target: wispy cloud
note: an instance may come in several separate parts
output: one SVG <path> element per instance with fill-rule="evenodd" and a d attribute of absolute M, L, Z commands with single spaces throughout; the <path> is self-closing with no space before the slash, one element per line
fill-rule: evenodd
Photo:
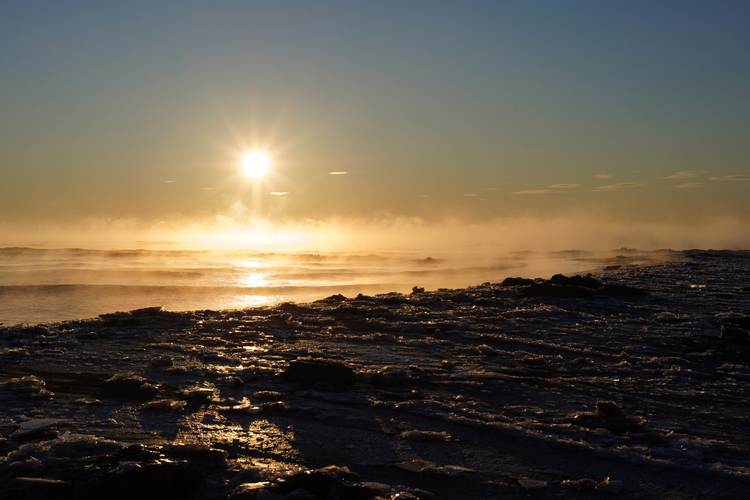
<path fill-rule="evenodd" d="M 687 183 L 683 184 L 675 186 L 677 188 L 696 188 L 701 187 L 705 184 L 701 183 Z"/>
<path fill-rule="evenodd" d="M 750 180 L 750 176 L 748 175 L 730 175 L 728 176 L 712 177 L 709 179 L 714 180 L 722 180 L 739 181 L 743 181 Z"/>
<path fill-rule="evenodd" d="M 564 183 L 562 184 L 558 184 L 550 186 L 550 188 L 561 189 L 568 189 L 575 188 L 580 186 L 580 184 L 568 184 Z"/>
<path fill-rule="evenodd" d="M 557 194 L 565 192 L 565 191 L 556 190 L 552 189 L 538 189 L 536 190 L 524 190 L 510 193 L 512 194 L 523 195 L 546 194 Z"/>
<path fill-rule="evenodd" d="M 167 183 L 174 183 L 177 181 L 171 180 L 167 180 L 163 182 Z"/>
<path fill-rule="evenodd" d="M 479 195 L 477 194 L 464 194 L 465 197 L 476 197 Z"/>
<path fill-rule="evenodd" d="M 683 171 L 663 178 L 668 179 L 672 179 L 693 178 L 698 177 L 698 176 L 709 172 L 707 171 Z"/>
<path fill-rule="evenodd" d="M 596 174 L 598 175 L 594 175 L 593 177 L 601 179 L 607 179 L 612 177 L 612 175 L 608 174 Z"/>
<path fill-rule="evenodd" d="M 334 172 L 329 172 L 329 175 L 346 175 L 349 173 L 345 171 L 332 171 Z"/>
<path fill-rule="evenodd" d="M 288 194 L 288 192 L 272 192 L 269 194 L 273 195 L 278 196 L 283 196 Z"/>
<path fill-rule="evenodd" d="M 643 183 L 633 182 L 625 182 L 627 183 L 622 183 L 610 185 L 602 186 L 598 187 L 593 191 L 615 191 L 623 189 L 643 186 Z"/>

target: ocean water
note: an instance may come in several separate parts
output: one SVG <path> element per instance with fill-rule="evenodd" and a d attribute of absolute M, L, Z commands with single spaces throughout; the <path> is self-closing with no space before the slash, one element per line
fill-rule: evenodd
<path fill-rule="evenodd" d="M 105 250 L 73 248 L 48 249 L 19 247 L 0 248 L 0 324 L 36 323 L 91 318 L 106 313 L 156 306 L 175 311 L 210 309 L 236 309 L 287 302 L 307 302 L 340 293 L 348 297 L 361 293 L 368 295 L 391 292 L 408 293 L 415 285 L 431 290 L 439 288 L 456 288 L 499 281 L 509 276 L 548 277 L 555 273 L 578 273 L 602 267 L 608 260 L 576 252 L 542 255 L 524 253 L 501 256 L 471 256 L 434 258 L 428 255 L 389 253 L 381 254 L 285 253 L 244 250 L 159 250 L 139 249 Z"/>

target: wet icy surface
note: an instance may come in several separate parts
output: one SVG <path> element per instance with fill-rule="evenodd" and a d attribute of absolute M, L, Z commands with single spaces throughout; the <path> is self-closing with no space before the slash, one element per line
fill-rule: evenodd
<path fill-rule="evenodd" d="M 750 252 L 692 252 L 674 254 L 672 262 L 650 266 L 614 266 L 585 287 L 562 283 L 486 284 L 463 289 L 346 298 L 338 295 L 313 303 L 230 311 L 167 312 L 156 309 L 106 315 L 90 320 L 0 329 L 0 498 L 95 498 L 105 493 L 115 499 L 143 495 L 136 485 L 163 498 L 245 498 L 305 498 L 300 489 L 322 497 L 361 498 L 525 498 L 530 494 L 570 498 L 599 498 L 604 495 L 634 498 L 743 498 L 750 482 L 750 430 L 748 404 L 750 373 L 746 336 L 750 314 Z M 325 488 L 299 472 L 337 466 L 318 473 L 330 479 Z"/>

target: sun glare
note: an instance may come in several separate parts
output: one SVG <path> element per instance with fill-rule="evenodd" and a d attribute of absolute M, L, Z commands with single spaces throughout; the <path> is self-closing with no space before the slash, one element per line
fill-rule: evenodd
<path fill-rule="evenodd" d="M 252 179 L 256 179 L 257 180 L 262 178 L 269 172 L 271 165 L 270 157 L 265 153 L 260 151 L 254 151 L 246 154 L 242 157 L 241 164 L 241 169 L 244 175 Z"/>

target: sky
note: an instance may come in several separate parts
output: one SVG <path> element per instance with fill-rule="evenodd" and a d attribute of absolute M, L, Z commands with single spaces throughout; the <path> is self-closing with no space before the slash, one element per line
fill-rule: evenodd
<path fill-rule="evenodd" d="M 391 1 L 164 1 L 110 2 L 3 2 L 0 10 L 0 244 L 8 245 L 122 239 L 213 241 L 218 245 L 294 243 L 313 233 L 337 245 L 483 244 L 552 249 L 595 247 L 684 248 L 750 248 L 750 29 L 750 3 L 743 1 Z M 239 164 L 244 153 L 255 150 L 267 152 L 273 167 L 262 181 L 243 177 Z"/>

